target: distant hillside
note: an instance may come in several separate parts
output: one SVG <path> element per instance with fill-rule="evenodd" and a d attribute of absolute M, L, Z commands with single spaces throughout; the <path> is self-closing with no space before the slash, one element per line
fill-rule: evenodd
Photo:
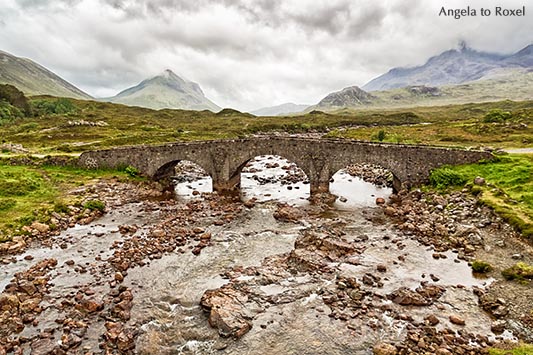
<path fill-rule="evenodd" d="M 473 102 L 485 102 L 507 100 L 530 100 L 533 96 L 533 69 L 523 69 L 498 68 L 485 73 L 483 78 L 460 84 L 439 86 L 416 85 L 380 91 L 374 91 L 370 94 L 358 88 L 349 88 L 328 95 L 315 106 L 311 106 L 305 111 L 310 111 L 315 109 L 323 111 L 335 111 L 346 108 L 387 108 L 440 105 L 457 104 Z"/>
<path fill-rule="evenodd" d="M 274 116 L 285 115 L 303 112 L 309 105 L 298 104 L 290 103 L 286 103 L 270 107 L 266 107 L 250 112 L 252 114 L 256 116 Z"/>
<path fill-rule="evenodd" d="M 356 86 L 351 86 L 329 94 L 316 105 L 311 106 L 306 109 L 307 112 L 314 110 L 323 110 L 327 111 L 345 107 L 357 107 L 371 104 L 378 98 Z"/>
<path fill-rule="evenodd" d="M 137 106 L 155 109 L 162 109 L 166 108 L 192 110 L 210 110 L 217 113 L 221 108 L 205 97 L 203 92 L 198 84 L 186 80 L 167 69 L 161 74 L 149 79 L 144 80 L 139 84 L 123 91 L 113 97 L 101 100 L 117 103 L 120 103 L 131 106 Z"/>
<path fill-rule="evenodd" d="M 0 50 L 0 84 L 12 84 L 27 95 L 48 95 L 84 99 L 91 99 L 91 96 L 76 87 L 45 68 L 29 59 L 17 57 L 6 52 Z"/>
<path fill-rule="evenodd" d="M 463 44 L 461 48 L 449 50 L 442 53 L 429 59 L 424 65 L 410 68 L 393 68 L 388 72 L 372 80 L 361 88 L 367 91 L 378 91 L 417 85 L 438 86 L 453 84 L 459 84 L 480 79 L 495 69 L 510 69 L 533 68 L 533 44 L 528 46 L 516 53 L 508 56 L 497 54 L 477 51 L 470 48 Z"/>

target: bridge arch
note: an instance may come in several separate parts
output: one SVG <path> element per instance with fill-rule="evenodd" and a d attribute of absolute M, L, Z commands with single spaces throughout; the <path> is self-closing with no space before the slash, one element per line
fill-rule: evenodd
<path fill-rule="evenodd" d="M 247 201 L 251 199 L 255 201 L 277 200 L 281 202 L 296 203 L 300 203 L 307 200 L 310 196 L 310 192 L 309 179 L 303 170 L 298 167 L 296 163 L 290 161 L 282 156 L 274 155 L 264 155 L 258 156 L 251 160 L 240 169 L 240 180 L 239 184 L 240 196 L 243 201 Z"/>
<path fill-rule="evenodd" d="M 404 178 L 396 168 L 396 164 L 389 164 L 385 161 L 374 159 L 370 157 L 362 159 L 358 157 L 353 157 L 353 156 L 341 161 L 333 161 L 330 167 L 329 172 L 329 179 L 331 180 L 335 174 L 344 169 L 352 165 L 361 165 L 366 164 L 375 166 L 386 170 L 392 174 L 392 186 L 395 191 L 400 190 L 402 186 L 402 182 Z"/>
<path fill-rule="evenodd" d="M 158 167 L 155 171 L 152 176 L 152 180 L 159 181 L 163 180 L 167 180 L 175 176 L 175 169 L 177 165 L 183 162 L 190 162 L 200 167 L 212 178 L 212 176 L 206 168 L 197 162 L 189 159 L 175 159 L 169 161 Z"/>
<path fill-rule="evenodd" d="M 393 187 L 394 173 L 380 164 L 374 164 L 364 163 L 362 164 L 348 164 L 339 170 L 332 172 L 332 179 L 330 180 L 330 184 L 336 181 L 335 177 L 343 173 L 350 177 L 350 179 L 357 178 L 381 188 L 386 187 L 390 188 Z"/>
<path fill-rule="evenodd" d="M 255 146 L 250 149 L 241 151 L 234 155 L 228 165 L 229 178 L 227 183 L 230 189 L 238 188 L 240 186 L 241 174 L 244 167 L 254 159 L 261 156 L 278 156 L 294 164 L 305 173 L 307 179 L 311 180 L 311 173 L 307 157 L 303 157 L 296 149 L 284 149 L 285 147 L 279 148 L 281 147 L 274 145 L 260 146 L 261 147 Z M 221 185 L 214 183 L 214 189 L 217 189 Z"/>

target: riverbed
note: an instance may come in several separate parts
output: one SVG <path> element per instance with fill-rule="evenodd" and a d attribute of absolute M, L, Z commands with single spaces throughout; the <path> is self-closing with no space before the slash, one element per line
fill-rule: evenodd
<path fill-rule="evenodd" d="M 176 196 L 172 201 L 144 200 L 125 203 L 107 211 L 105 215 L 92 223 L 74 226 L 60 233 L 48 247 L 36 243 L 16 258 L 16 262 L 3 265 L 0 272 L 0 290 L 10 285 L 16 276 L 42 261 L 53 259 L 58 262 L 47 273 L 48 280 L 34 318 L 25 323 L 14 348 L 26 353 L 45 354 L 60 348 L 64 351 L 92 353 L 185 354 L 372 354 L 375 344 L 400 344 L 428 324 L 452 338 L 460 338 L 473 348 L 485 346 L 499 336 L 491 331 L 492 319 L 478 305 L 478 292 L 490 286 L 495 279 L 473 275 L 467 262 L 454 250 L 440 252 L 399 231 L 376 203 L 377 198 L 388 199 L 393 191 L 388 187 L 378 187 L 342 170 L 334 176 L 329 189 L 338 197 L 332 205 L 317 207 L 309 202 L 309 184 L 297 167 L 280 157 L 265 156 L 255 159 L 242 171 L 241 194 L 238 199 L 220 201 L 210 194 L 212 187 L 210 178 L 201 174 L 180 181 L 176 186 Z M 201 305 L 202 298 L 209 289 L 243 296 L 237 308 L 218 309 L 221 322 L 214 324 L 213 313 Z M 245 327 L 226 333 L 219 326 L 228 319 Z M 292 219 L 274 218 L 284 207 L 297 216 Z M 513 333 L 505 332 L 502 337 L 514 339 Z"/>

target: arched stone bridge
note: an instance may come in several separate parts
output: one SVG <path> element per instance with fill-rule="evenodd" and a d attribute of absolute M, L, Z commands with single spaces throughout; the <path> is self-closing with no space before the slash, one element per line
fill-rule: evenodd
<path fill-rule="evenodd" d="M 80 157 L 81 166 L 97 168 L 102 167 L 113 168 L 130 165 L 136 168 L 144 175 L 156 180 L 169 178 L 173 175 L 175 165 L 182 160 L 192 161 L 200 166 L 212 177 L 214 190 L 219 191 L 230 190 L 240 187 L 240 170 L 254 157 L 262 155 L 279 155 L 298 165 L 306 174 L 310 182 L 311 193 L 328 191 L 330 178 L 339 170 L 349 165 L 359 163 L 367 163 L 379 165 L 391 171 L 394 176 L 394 188 L 409 187 L 427 182 L 431 170 L 444 164 L 453 165 L 476 162 L 485 159 L 491 159 L 491 153 L 483 151 L 408 145 L 374 143 L 345 140 L 281 137 L 262 137 L 245 139 L 205 141 L 156 145 L 144 145 L 85 152 Z"/>

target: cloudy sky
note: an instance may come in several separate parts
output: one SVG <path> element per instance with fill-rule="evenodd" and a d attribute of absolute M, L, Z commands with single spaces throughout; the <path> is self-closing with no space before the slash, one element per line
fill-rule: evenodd
<path fill-rule="evenodd" d="M 421 64 L 429 57 L 456 46 L 463 39 L 474 49 L 504 53 L 514 52 L 533 42 L 533 4 L 528 0 L 403 0 L 91 0 L 0 0 L 0 49 L 15 55 L 29 58 L 43 65 L 95 97 L 110 96 L 168 68 L 187 79 L 198 82 L 208 97 L 221 106 L 246 110 L 288 102 L 315 103 L 328 93 L 353 85 L 360 85 L 396 66 L 409 66 Z M 510 8 L 526 7 L 526 17 L 469 17 L 458 20 L 438 15 L 440 8 L 466 8 L 466 4 L 473 8 L 503 6 Z"/>

